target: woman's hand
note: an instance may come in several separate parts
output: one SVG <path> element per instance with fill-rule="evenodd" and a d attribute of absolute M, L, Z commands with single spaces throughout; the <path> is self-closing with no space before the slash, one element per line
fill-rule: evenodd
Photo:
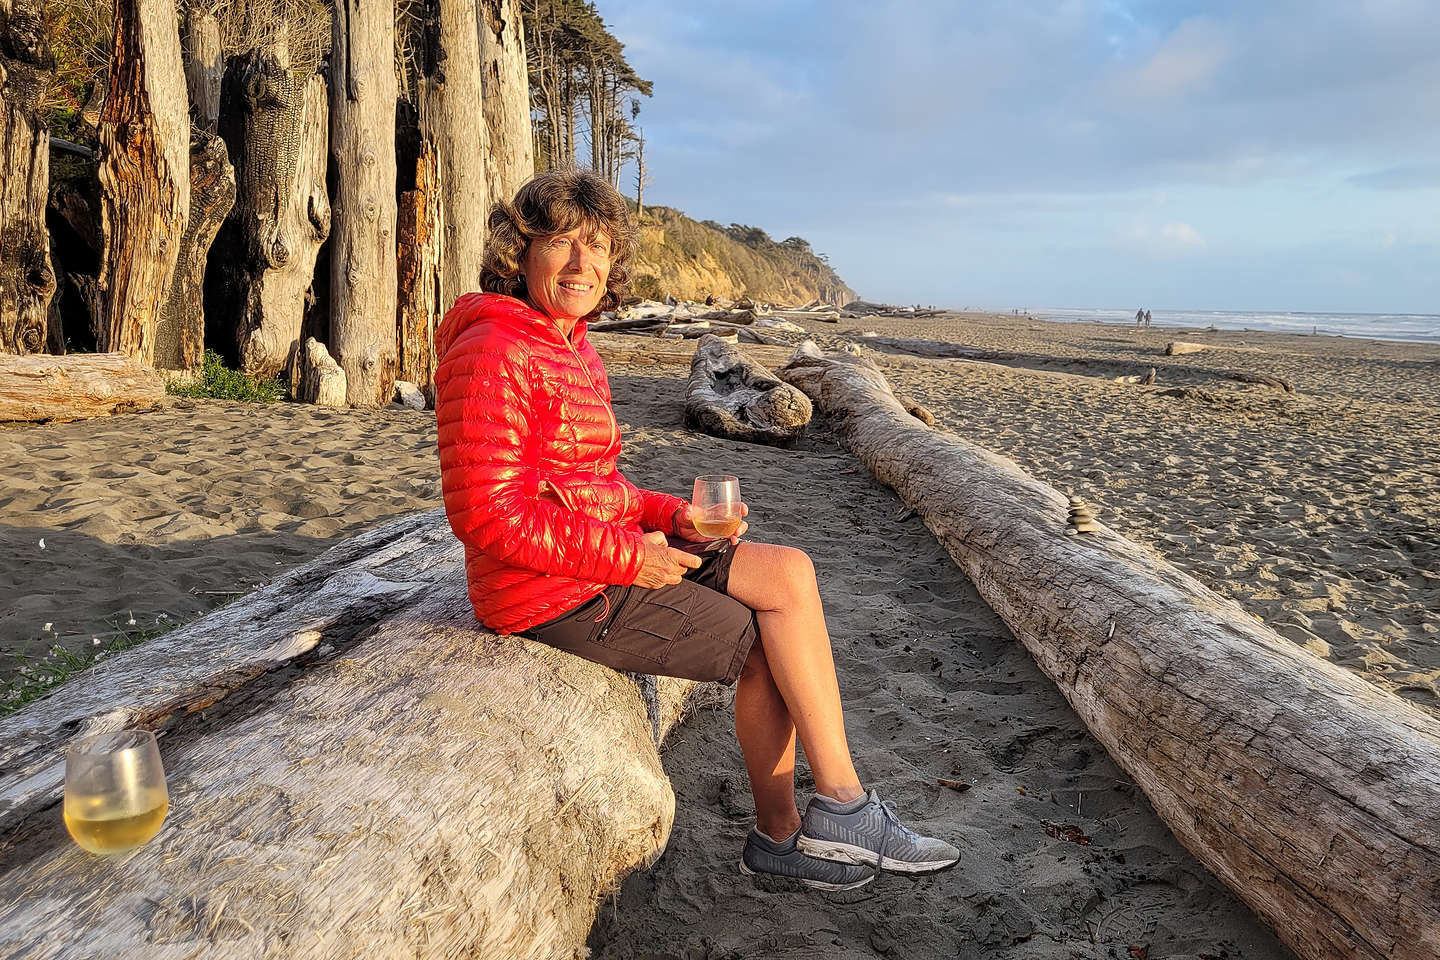
<path fill-rule="evenodd" d="M 699 533 L 696 529 L 693 522 L 694 516 L 702 511 L 692 504 L 688 504 L 679 510 L 676 522 L 676 535 L 682 539 L 692 542 L 710 542 L 718 539 Z M 742 519 L 735 533 L 728 538 L 732 544 L 738 544 L 740 538 L 748 529 L 748 522 Z M 748 506 L 740 503 L 740 514 L 742 518 L 748 516 Z"/>
<path fill-rule="evenodd" d="M 635 585 L 652 589 L 667 585 L 678 584 L 687 570 L 698 568 L 701 564 L 701 559 L 695 555 L 668 546 L 667 538 L 663 532 L 654 531 L 643 534 L 645 554 L 641 571 L 634 581 Z"/>

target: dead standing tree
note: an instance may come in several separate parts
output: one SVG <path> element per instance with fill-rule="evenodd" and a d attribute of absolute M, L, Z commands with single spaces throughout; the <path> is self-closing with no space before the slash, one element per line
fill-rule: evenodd
<path fill-rule="evenodd" d="M 484 160 L 489 146 L 482 104 L 480 43 L 475 0 L 427 0 L 427 22 L 431 25 L 421 50 L 418 101 L 420 136 L 435 153 L 437 167 L 439 243 L 439 302 L 442 315 L 459 295 L 478 289 L 489 203 Z"/>
<path fill-rule="evenodd" d="M 45 218 L 48 182 L 49 134 L 37 110 L 54 68 L 46 36 L 42 0 L 0 0 L 0 353 L 37 353 L 45 348 L 50 303 L 56 288 Z"/>
<path fill-rule="evenodd" d="M 325 181 L 328 138 L 328 111 L 325 84 L 319 74 L 299 75 L 292 68 L 286 42 L 282 37 L 232 60 L 223 85 L 220 129 L 236 166 L 236 202 L 219 241 L 227 256 L 220 265 L 210 304 L 223 330 L 233 330 L 241 369 L 255 376 L 271 377 L 286 367 L 300 340 L 302 322 L 320 248 L 331 231 L 331 209 Z"/>
<path fill-rule="evenodd" d="M 352 406 L 375 407 L 389 401 L 395 378 L 397 295 L 395 118 L 397 87 L 394 63 L 395 33 L 392 4 L 371 0 L 337 0 L 334 7 L 330 97 L 331 150 L 337 173 L 331 257 L 331 345 L 346 376 L 348 401 Z"/>
<path fill-rule="evenodd" d="M 489 146 L 484 155 L 487 183 L 491 199 L 510 199 L 535 172 L 534 143 L 531 128 L 530 94 L 523 26 L 518 0 L 477 0 L 479 9 L 483 97 L 482 103 Z"/>
<path fill-rule="evenodd" d="M 114 11 L 115 33 L 105 104 L 100 117 L 100 167 L 104 250 L 101 268 L 104 310 L 101 350 L 128 354 L 146 364 L 153 364 L 156 326 L 166 301 L 186 227 L 190 198 L 190 123 L 177 20 L 173 0 L 116 0 Z"/>

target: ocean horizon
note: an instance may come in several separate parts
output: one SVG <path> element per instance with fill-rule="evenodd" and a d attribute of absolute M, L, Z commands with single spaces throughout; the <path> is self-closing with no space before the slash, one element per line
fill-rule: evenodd
<path fill-rule="evenodd" d="M 1339 313 L 1259 311 L 1161 310 L 1151 308 L 1153 326 L 1199 329 L 1210 328 L 1324 335 L 1406 342 L 1440 342 L 1440 314 L 1374 313 Z M 1040 319 L 1063 322 L 1134 324 L 1134 310 L 1085 308 L 1044 308 L 1025 311 Z"/>

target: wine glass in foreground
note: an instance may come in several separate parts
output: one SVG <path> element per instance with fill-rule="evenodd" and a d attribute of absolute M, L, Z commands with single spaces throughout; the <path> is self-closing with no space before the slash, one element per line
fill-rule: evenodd
<path fill-rule="evenodd" d="M 118 853 L 139 846 L 156 835 L 168 811 L 168 790 L 155 736 L 151 731 L 133 729 L 80 738 L 67 749 L 63 818 L 73 839 L 85 849 L 98 854 Z"/>
<path fill-rule="evenodd" d="M 729 538 L 737 532 L 742 518 L 739 482 L 735 476 L 700 476 L 695 479 L 692 503 L 697 508 L 693 521 L 696 530 L 704 536 L 716 539 Z"/>

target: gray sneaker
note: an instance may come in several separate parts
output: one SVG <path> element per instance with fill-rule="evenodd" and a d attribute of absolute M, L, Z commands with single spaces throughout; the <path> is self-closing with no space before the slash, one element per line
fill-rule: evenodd
<path fill-rule="evenodd" d="M 740 867 L 742 873 L 749 876 L 761 874 L 785 878 L 810 887 L 833 891 L 850 890 L 869 883 L 875 878 L 875 870 L 865 867 L 812 857 L 797 849 L 797 837 L 793 836 L 782 842 L 776 842 L 757 829 L 752 829 L 744 845 Z"/>
<path fill-rule="evenodd" d="M 877 869 L 914 873 L 926 872 L 950 867 L 961 858 L 957 847 L 938 839 L 921 836 L 900 822 L 891 804 L 881 800 L 872 789 L 859 809 L 846 813 L 824 798 L 815 796 L 807 806 L 797 844 L 798 848 L 814 857 L 852 864 L 865 864 Z"/>

